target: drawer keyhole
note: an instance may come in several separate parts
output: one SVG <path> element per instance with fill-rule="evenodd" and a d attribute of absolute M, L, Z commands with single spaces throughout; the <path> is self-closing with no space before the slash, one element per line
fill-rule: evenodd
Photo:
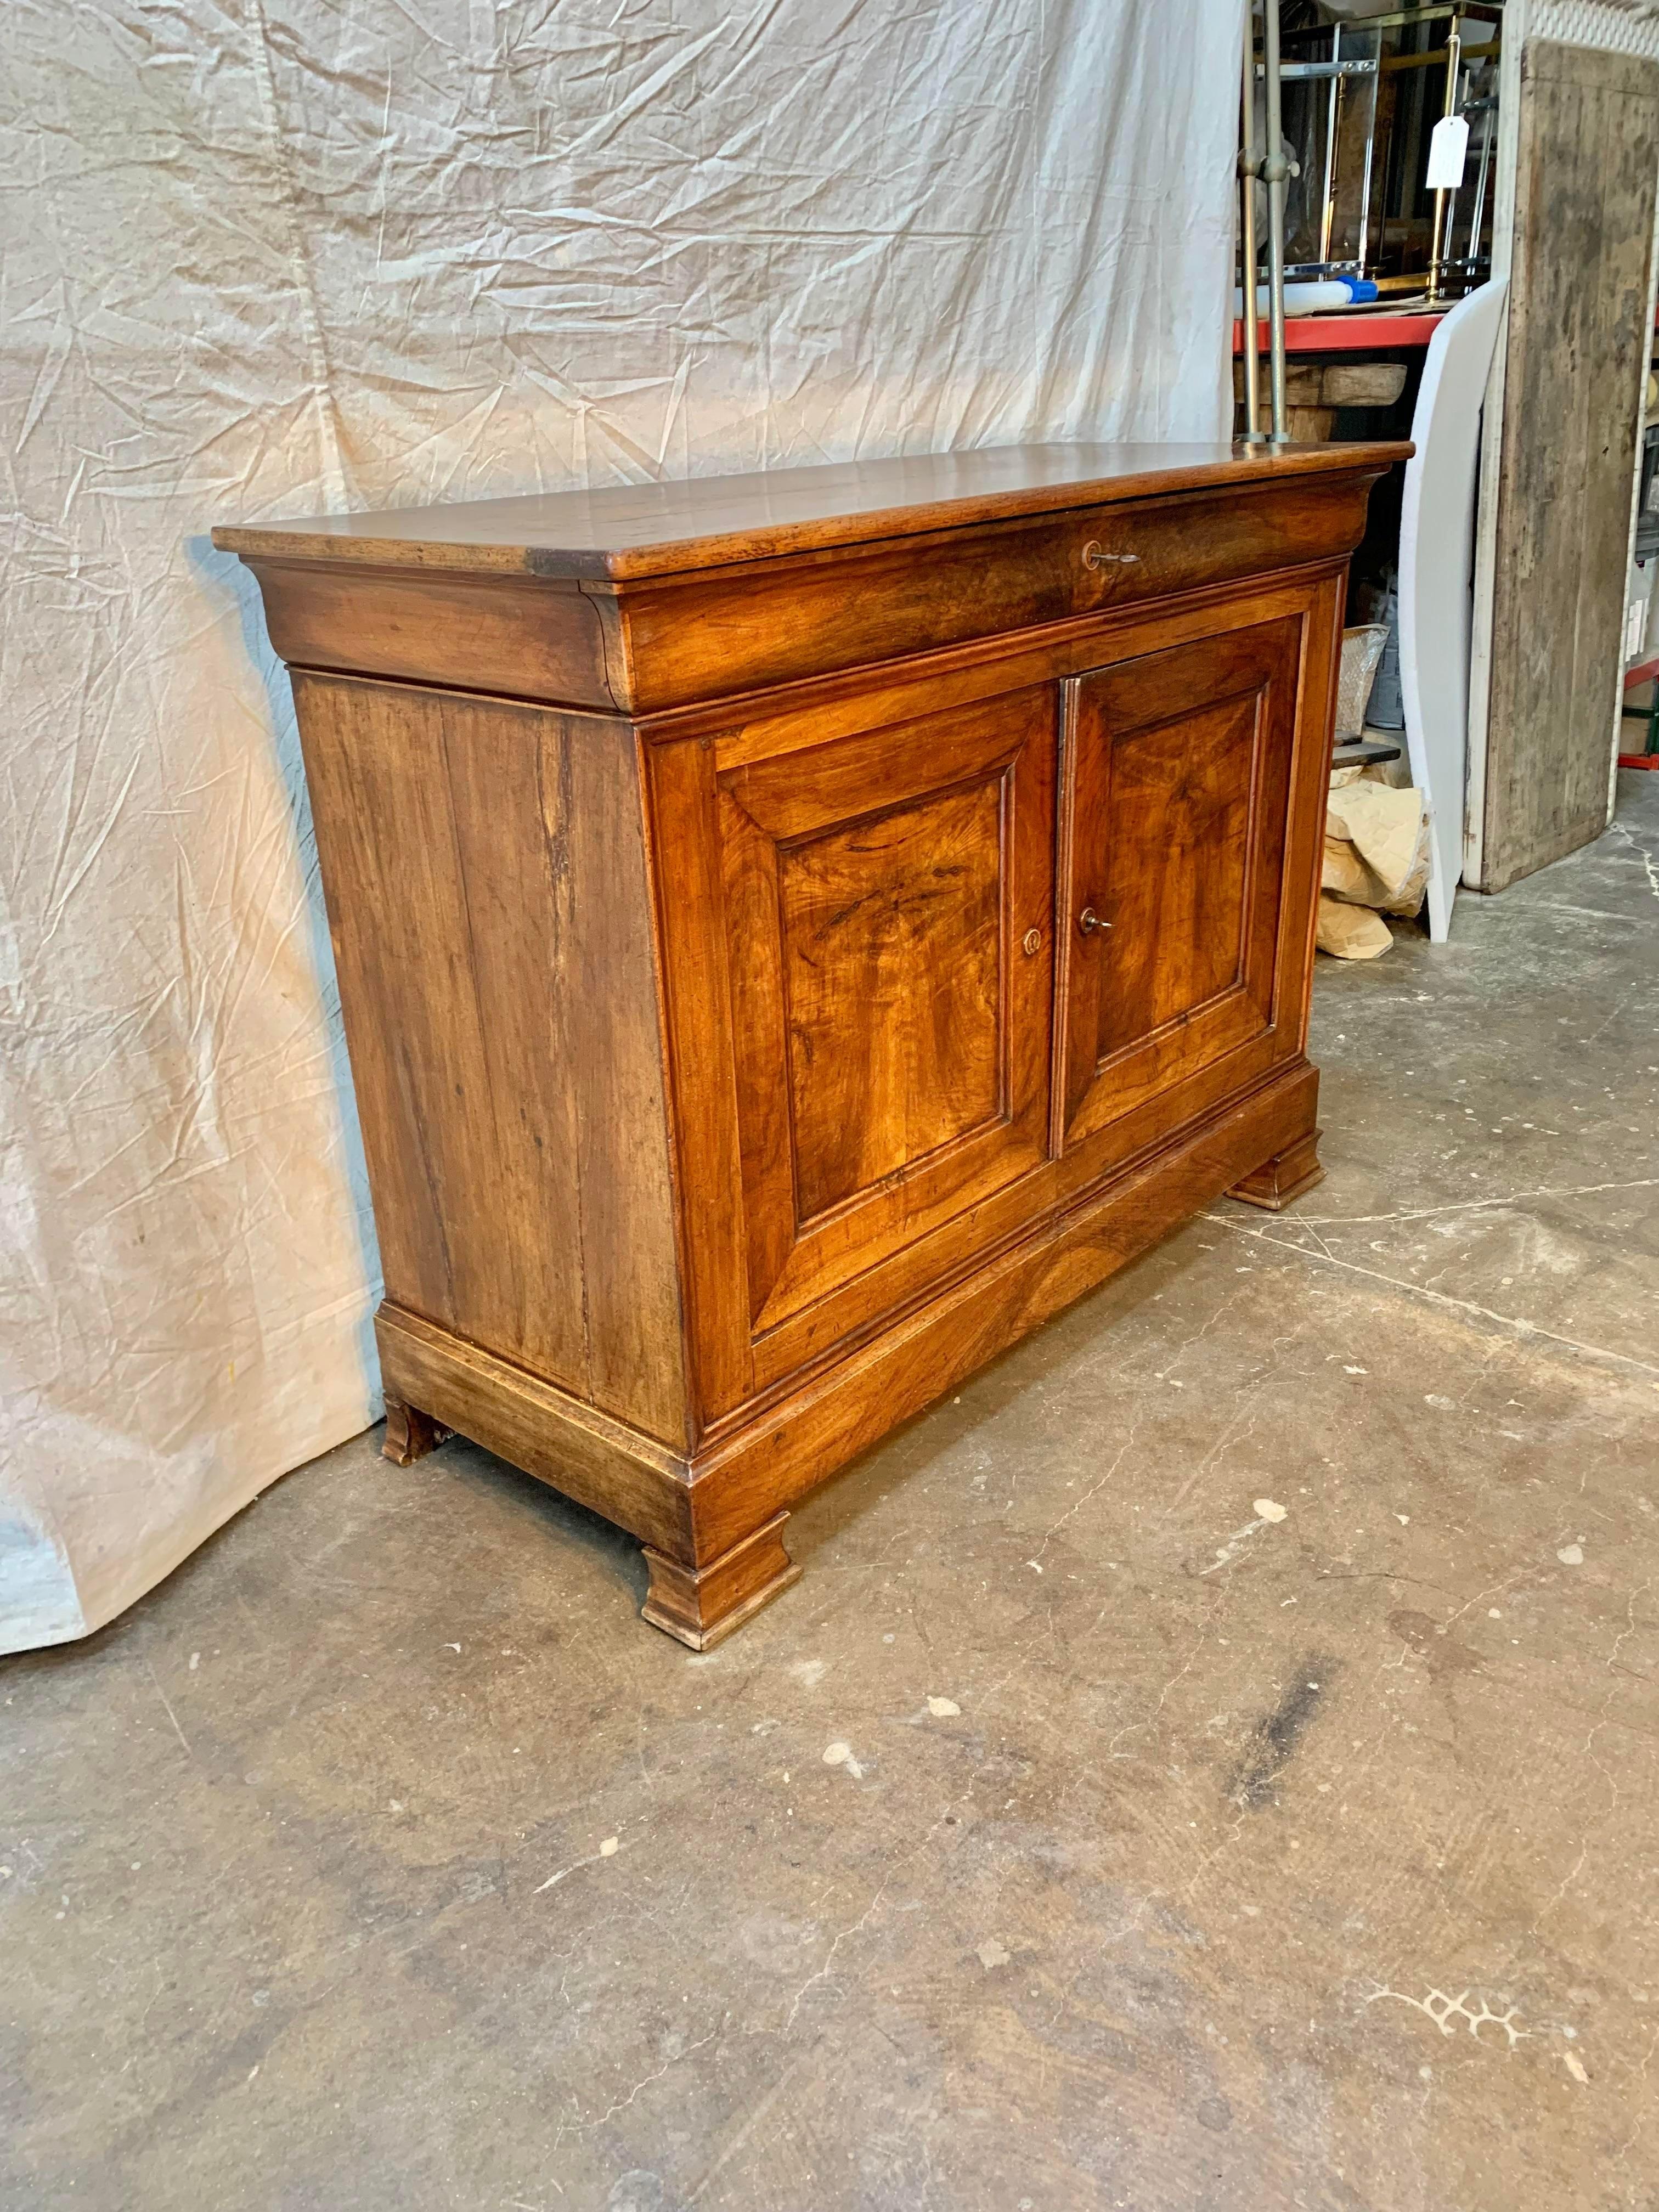
<path fill-rule="evenodd" d="M 1110 922 L 1103 919 L 1097 915 L 1091 907 L 1085 907 L 1079 917 L 1078 926 L 1081 933 L 1086 936 L 1091 933 L 1108 932 L 1112 927 Z"/>
<path fill-rule="evenodd" d="M 1098 541 L 1091 541 L 1082 549 L 1081 558 L 1083 565 L 1091 571 L 1097 571 L 1105 567 L 1139 565 L 1139 556 L 1133 553 L 1105 551 Z"/>

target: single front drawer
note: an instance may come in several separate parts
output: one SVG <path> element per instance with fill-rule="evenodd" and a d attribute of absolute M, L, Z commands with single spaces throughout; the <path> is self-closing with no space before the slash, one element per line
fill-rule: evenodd
<path fill-rule="evenodd" d="M 1368 481 L 1346 477 L 1175 495 L 874 544 L 613 586 L 635 713 L 642 714 L 1052 623 L 1261 574 L 1345 557 L 1363 531 Z"/>
<path fill-rule="evenodd" d="M 1200 493 L 1146 505 L 1101 508 L 1065 519 L 1065 530 L 1053 532 L 1055 574 L 1048 580 L 1054 595 L 1065 601 L 1060 613 L 1082 614 L 1314 562 L 1346 548 L 1347 525 L 1363 523 L 1363 500 L 1348 516 L 1334 516 L 1319 502 L 1286 500 L 1283 492 L 1267 487 L 1231 497 Z"/>

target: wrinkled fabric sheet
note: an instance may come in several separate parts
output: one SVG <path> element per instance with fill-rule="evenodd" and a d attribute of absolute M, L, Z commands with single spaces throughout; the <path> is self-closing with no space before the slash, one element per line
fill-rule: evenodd
<path fill-rule="evenodd" d="M 0 15 L 0 379 L 9 524 L 3 580 L 0 963 L 4 1234 L 0 1277 L 0 1650 L 74 1638 L 112 1618 L 278 1475 L 369 1424 L 380 1410 L 370 1328 L 377 1268 L 286 678 L 267 648 L 250 582 L 207 541 L 212 523 L 1033 439 L 1224 435 L 1237 6 L 1228 0 L 960 0 L 718 6 L 706 0 L 10 0 Z"/>

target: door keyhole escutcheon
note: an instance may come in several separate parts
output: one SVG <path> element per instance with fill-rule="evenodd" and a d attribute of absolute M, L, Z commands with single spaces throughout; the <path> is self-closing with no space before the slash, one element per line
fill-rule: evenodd
<path fill-rule="evenodd" d="M 1078 925 L 1080 933 L 1085 936 L 1097 933 L 1105 933 L 1110 929 L 1112 924 L 1098 916 L 1091 907 L 1085 907 L 1079 915 Z"/>

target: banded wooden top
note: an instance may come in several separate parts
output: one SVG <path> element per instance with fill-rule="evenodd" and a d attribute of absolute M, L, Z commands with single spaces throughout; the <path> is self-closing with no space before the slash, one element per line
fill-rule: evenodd
<path fill-rule="evenodd" d="M 1376 474 L 1413 451 L 1408 442 L 1314 443 L 1273 451 L 1226 444 L 1032 444 L 621 486 L 214 529 L 215 545 L 245 556 L 433 569 L 523 574 L 549 579 L 635 579 L 908 536 L 957 526 L 1184 492 L 1346 473 Z"/>

